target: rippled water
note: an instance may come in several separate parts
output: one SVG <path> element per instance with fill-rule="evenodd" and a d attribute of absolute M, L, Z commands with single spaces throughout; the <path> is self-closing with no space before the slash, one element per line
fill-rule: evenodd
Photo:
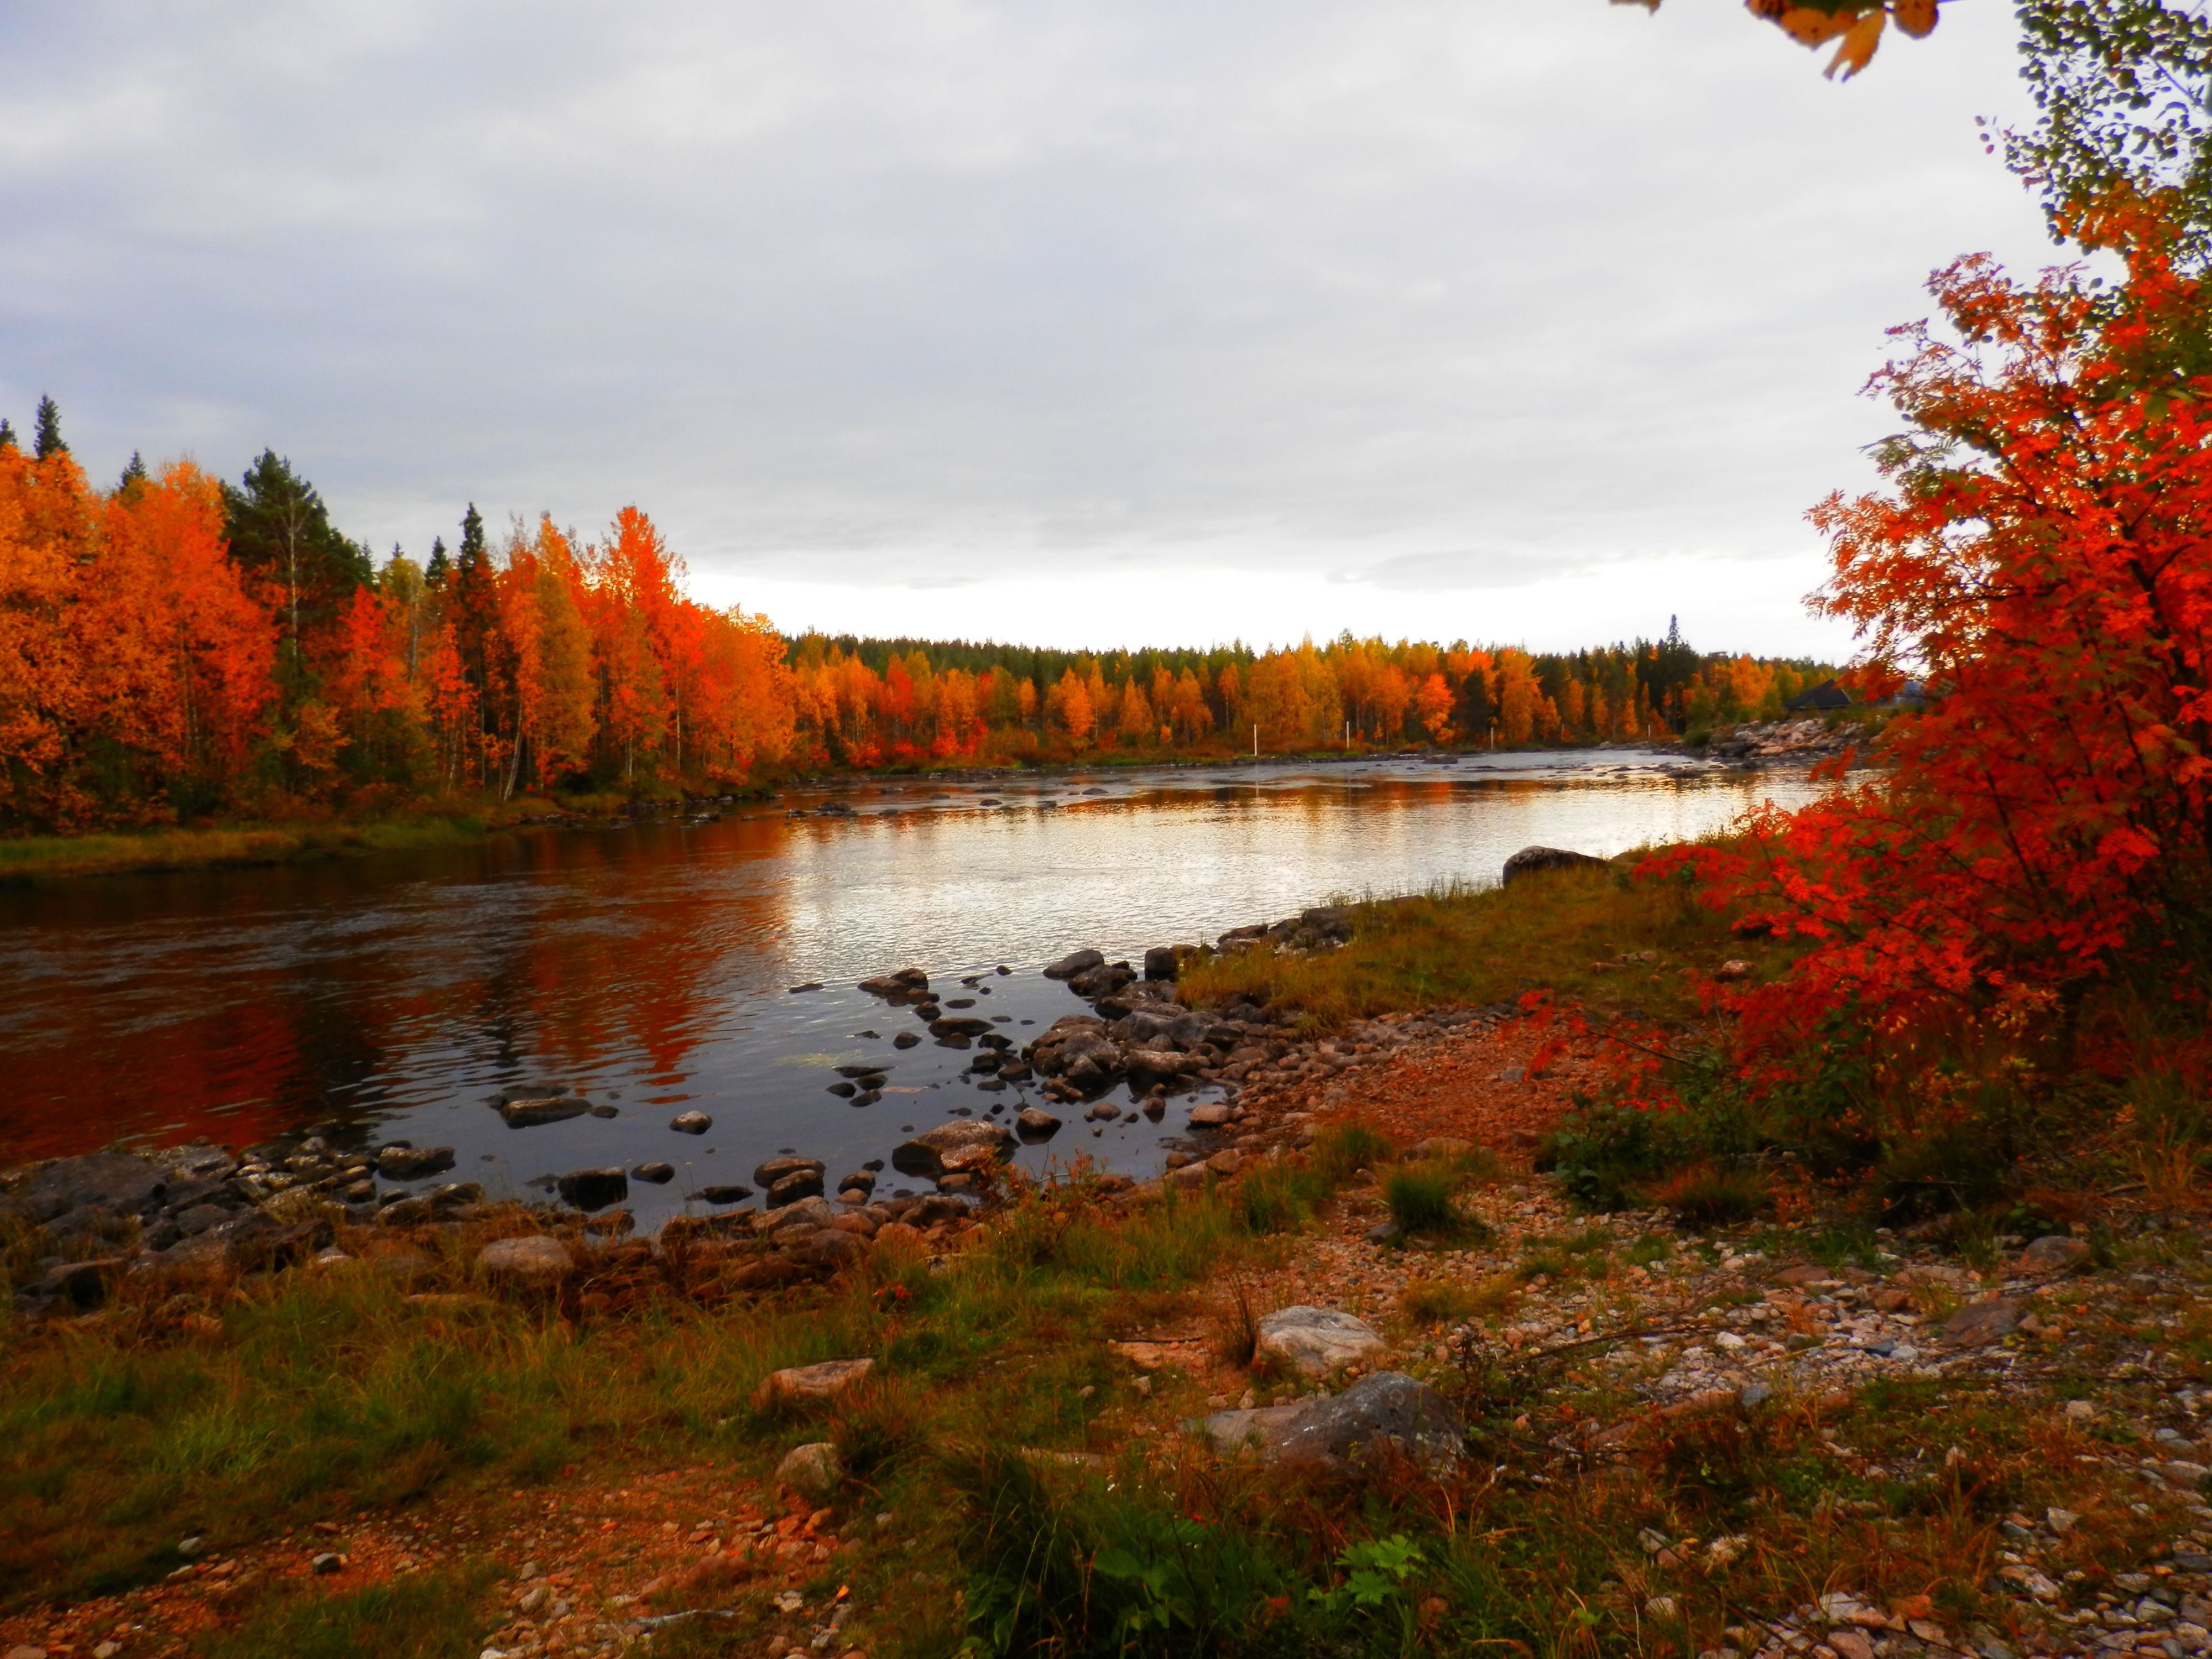
<path fill-rule="evenodd" d="M 1574 753 L 1467 758 L 1451 766 L 1405 761 L 1075 775 L 981 787 L 923 781 L 806 794 L 703 825 L 525 832 L 466 848 L 261 869 L 123 877 L 0 892 L 0 1164 L 127 1140 L 252 1142 L 304 1123 L 342 1122 L 350 1139 L 400 1137 L 459 1149 L 455 1175 L 507 1194 L 540 1174 L 654 1158 L 679 1166 L 669 1188 L 633 1187 L 632 1209 L 650 1226 L 702 1183 L 744 1182 L 760 1159 L 787 1148 L 827 1161 L 832 1180 L 953 1111 L 1018 1110 L 1018 1093 L 982 1094 L 957 1077 L 969 1055 L 931 1044 L 895 1053 L 889 1040 L 914 1020 L 852 988 L 857 979 L 915 963 L 948 995 L 969 995 L 1018 1042 L 1080 1004 L 1037 967 L 1084 945 L 1133 958 L 1148 945 L 1205 939 L 1335 896 L 1389 896 L 1450 881 L 1492 883 L 1511 851 L 1539 842 L 1601 854 L 1709 831 L 1765 798 L 1792 805 L 1812 791 L 1803 773 L 1731 773 L 1664 756 Z M 1150 1171 L 1182 1115 L 1163 1123 L 1068 1127 L 1025 1163 L 1090 1152 L 1109 1166 Z M 586 1092 L 619 1114 L 510 1131 L 486 1102 L 502 1086 L 542 1083 Z M 825 1091 L 837 1062 L 893 1061 L 886 1097 L 860 1109 Z M 713 1131 L 696 1139 L 666 1127 L 684 1109 L 711 1114 Z M 852 805 L 854 817 L 787 817 L 832 799 Z"/>

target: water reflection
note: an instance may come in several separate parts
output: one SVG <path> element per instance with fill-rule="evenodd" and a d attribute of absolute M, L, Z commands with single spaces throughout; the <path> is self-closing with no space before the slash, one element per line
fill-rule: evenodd
<path fill-rule="evenodd" d="M 536 1176 L 590 1164 L 667 1159 L 683 1174 L 635 1206 L 646 1223 L 706 1182 L 744 1182 L 758 1159 L 787 1146 L 830 1161 L 833 1176 L 887 1152 L 908 1124 L 1019 1105 L 959 1075 L 965 1054 L 929 1045 L 895 1054 L 889 1039 L 912 1021 L 849 988 L 857 979 L 911 962 L 939 979 L 987 973 L 971 996 L 1018 1042 L 1076 1004 L 1035 968 L 1082 944 L 1119 956 L 1274 917 L 1328 896 L 1401 893 L 1451 880 L 1491 881 L 1512 850 L 1540 842 L 1601 854 L 1709 831 L 1763 798 L 1803 799 L 1802 775 L 1745 775 L 1586 756 L 1445 768 L 1405 764 L 1058 779 L 989 788 L 871 785 L 842 795 L 857 817 L 788 818 L 779 807 L 702 826 L 529 834 L 471 848 L 278 868 L 124 878 L 0 893 L 1 1162 L 85 1149 L 123 1138 L 255 1140 L 284 1127 L 332 1118 L 462 1150 L 462 1176 L 511 1192 Z M 621 1114 L 509 1132 L 484 1103 L 501 1086 L 546 1081 L 587 1091 Z M 1066 1130 L 1048 1152 L 1150 1169 L 1166 1124 Z M 825 1092 L 834 1063 L 896 1061 L 886 1097 L 859 1111 Z M 707 1137 L 673 1134 L 666 1119 L 688 1106 L 715 1117 Z"/>

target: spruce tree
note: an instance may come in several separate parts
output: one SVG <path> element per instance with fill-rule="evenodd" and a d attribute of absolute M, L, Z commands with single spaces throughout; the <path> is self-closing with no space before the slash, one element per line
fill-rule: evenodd
<path fill-rule="evenodd" d="M 425 582 L 433 588 L 443 588 L 452 569 L 452 562 L 441 537 L 434 538 L 433 546 L 424 569 Z"/>
<path fill-rule="evenodd" d="M 10 422 L 4 417 L 0 417 L 0 451 L 18 448 L 16 434 Z"/>
<path fill-rule="evenodd" d="M 237 485 L 223 485 L 226 526 L 233 561 L 245 572 L 265 578 L 283 592 L 287 664 L 295 693 L 303 689 L 302 636 L 333 621 L 356 590 L 372 580 L 371 559 L 366 549 L 348 539 L 330 524 L 326 507 L 313 487 L 272 451 L 265 451 Z"/>
<path fill-rule="evenodd" d="M 67 453 L 68 446 L 61 435 L 58 409 L 52 397 L 42 395 L 36 410 L 34 447 L 34 458 L 44 460 L 58 453 Z"/>
<path fill-rule="evenodd" d="M 116 493 L 127 500 L 134 495 L 137 489 L 145 485 L 149 479 L 149 473 L 139 452 L 134 451 L 120 477 Z"/>

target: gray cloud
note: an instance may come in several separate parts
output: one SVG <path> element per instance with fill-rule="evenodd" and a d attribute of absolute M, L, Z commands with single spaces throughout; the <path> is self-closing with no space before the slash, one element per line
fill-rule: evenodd
<path fill-rule="evenodd" d="M 2005 7 L 1958 3 L 1929 42 L 1893 45 L 1850 87 L 1731 8 L 1674 7 L 1650 20 L 1589 0 L 1443 7 L 1431 0 L 854 3 L 265 4 L 212 0 L 153 9 L 94 2 L 0 15 L 0 404 L 21 417 L 41 389 L 61 398 L 79 453 L 105 471 L 137 447 L 234 471 L 264 443 L 288 452 L 372 544 L 425 547 L 468 501 L 592 527 L 640 501 L 715 585 L 950 583 L 1109 568 L 1342 573 L 1384 594 L 1516 586 L 1677 554 L 1747 562 L 1806 556 L 1805 506 L 1867 476 L 1856 447 L 1884 429 L 1883 412 L 1852 398 L 1928 269 L 1972 246 L 2041 258 L 2030 207 L 1973 141 L 1970 117 L 2015 104 Z M 1072 608 L 1005 588 L 1005 632 L 1066 630 Z"/>

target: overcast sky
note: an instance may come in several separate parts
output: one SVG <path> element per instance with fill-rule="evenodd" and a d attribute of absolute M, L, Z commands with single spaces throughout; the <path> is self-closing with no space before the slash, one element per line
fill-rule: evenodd
<path fill-rule="evenodd" d="M 1978 144 L 1973 116 L 2019 117 L 2010 15 L 2002 0 L 1955 0 L 1929 41 L 1893 40 L 1849 86 L 1728 0 L 1672 0 L 1656 17 L 1595 0 L 805 0 L 112 3 L 52 0 L 0 9 L 0 403 L 22 429 L 41 391 L 58 398 L 75 452 L 100 477 L 138 449 L 233 474 L 273 446 L 320 487 L 349 534 L 421 556 L 473 499 L 494 522 L 543 510 L 590 535 L 633 501 L 663 524 L 705 598 L 766 611 L 782 628 L 959 635 L 1097 647 L 1369 632 L 1566 646 L 1681 626 L 1705 648 L 1843 652 L 1849 639 L 1801 607 L 1823 567 L 1804 509 L 1870 477 L 1859 448 L 1894 423 L 1857 390 L 1885 355 L 1884 327 L 1924 314 L 1926 272 L 1970 249 L 2046 262 L 2033 204 Z"/>

